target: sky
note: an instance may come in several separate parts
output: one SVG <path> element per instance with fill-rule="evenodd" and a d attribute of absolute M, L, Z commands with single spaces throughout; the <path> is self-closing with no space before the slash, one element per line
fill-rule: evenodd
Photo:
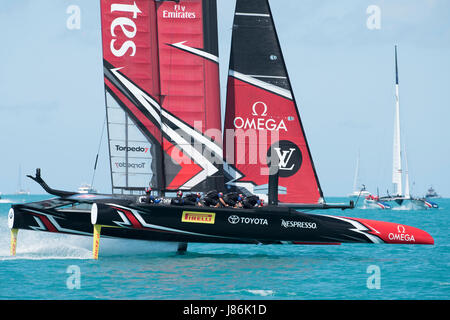
<path fill-rule="evenodd" d="M 402 142 L 407 153 L 412 195 L 422 196 L 431 185 L 442 195 L 450 198 L 450 45 L 450 2 L 446 0 L 282 0 L 270 0 L 271 7 L 293 89 L 318 175 L 325 197 L 344 196 L 352 191 L 357 155 L 360 154 L 360 180 L 371 192 L 392 190 L 392 151 L 394 116 L 394 45 L 398 45 Z M 82 183 L 91 183 L 96 154 L 100 144 L 99 162 L 93 185 L 101 192 L 109 193 L 111 189 L 106 135 L 101 139 L 105 114 L 99 0 L 3 0 L 0 15 L 0 28 L 2 32 L 0 53 L 0 193 L 14 193 L 21 187 L 35 193 L 43 193 L 42 189 L 24 175 L 34 174 L 35 168 L 41 168 L 43 177 L 51 187 L 75 191 Z M 219 46 L 222 107 L 224 111 L 234 0 L 218 0 L 219 32 Z M 80 9 L 80 29 L 67 28 L 68 8 L 74 5 Z"/>

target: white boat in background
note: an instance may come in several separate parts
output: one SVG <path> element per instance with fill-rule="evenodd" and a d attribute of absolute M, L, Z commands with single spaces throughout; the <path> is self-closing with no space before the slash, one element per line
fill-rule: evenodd
<path fill-rule="evenodd" d="M 352 192 L 352 193 L 348 195 L 351 198 L 364 198 L 370 195 L 371 194 L 368 190 L 367 192 L 365 185 L 363 183 L 360 190 L 356 190 Z"/>
<path fill-rule="evenodd" d="M 21 177 L 22 176 L 21 165 L 19 165 L 19 169 L 18 184 L 18 191 L 15 192 L 16 195 L 30 195 L 30 191 L 22 188 Z"/>
<path fill-rule="evenodd" d="M 370 192 L 366 190 L 366 186 L 363 184 L 361 184 L 361 187 L 358 187 L 359 183 L 359 172 L 360 154 L 358 150 L 358 152 L 358 153 L 355 172 L 354 179 L 353 188 L 353 192 L 348 195 L 352 200 L 360 198 L 364 198 L 363 199 L 371 194 Z"/>
<path fill-rule="evenodd" d="M 9 199 L 5 198 L 5 194 L 4 196 L 0 191 L 0 203 L 13 203 L 13 201 Z"/>
<path fill-rule="evenodd" d="M 395 118 L 394 127 L 393 150 L 393 154 L 392 181 L 394 188 L 394 195 L 388 195 L 380 198 L 386 202 L 396 203 L 398 205 L 402 205 L 404 200 L 409 200 L 410 197 L 409 192 L 409 188 L 407 185 L 408 194 L 404 193 L 403 186 L 403 176 L 402 163 L 401 142 L 400 117 L 399 90 L 398 64 L 397 62 L 397 46 L 395 46 L 395 74 L 396 78 L 395 87 Z"/>
<path fill-rule="evenodd" d="M 382 201 L 381 202 L 379 197 L 370 194 L 364 198 L 363 207 L 363 208 L 380 209 L 392 209 L 391 205 L 390 205 L 387 203 Z"/>
<path fill-rule="evenodd" d="M 395 101 L 396 99 L 395 110 L 394 137 L 393 142 L 393 164 L 392 181 L 394 188 L 394 194 L 385 196 L 378 199 L 387 204 L 389 204 L 392 208 L 401 206 L 404 208 L 414 209 L 429 208 L 437 208 L 437 205 L 428 201 L 424 198 L 415 198 L 410 195 L 408 166 L 406 156 L 406 151 L 404 151 L 405 159 L 405 170 L 403 170 L 401 143 L 400 116 L 399 91 L 398 62 L 397 57 L 397 46 L 395 46 Z M 405 179 L 405 183 L 403 186 L 403 179 Z"/>
<path fill-rule="evenodd" d="M 442 197 L 438 194 L 437 193 L 432 186 L 427 190 L 427 195 L 426 193 L 425 198 L 440 198 Z"/>
<path fill-rule="evenodd" d="M 371 193 L 370 192 L 366 190 L 366 188 L 364 184 L 362 184 L 360 190 L 355 189 L 355 190 L 347 196 L 356 203 L 354 204 L 357 205 L 358 203 L 362 203 L 371 196 Z"/>
<path fill-rule="evenodd" d="M 91 185 L 87 184 L 82 184 L 78 189 L 78 193 L 84 193 L 82 194 L 91 193 L 97 193 L 97 190 L 92 187 Z"/>
<path fill-rule="evenodd" d="M 21 189 L 19 190 L 14 194 L 19 195 L 30 195 L 30 191 L 29 190 L 25 190 Z"/>

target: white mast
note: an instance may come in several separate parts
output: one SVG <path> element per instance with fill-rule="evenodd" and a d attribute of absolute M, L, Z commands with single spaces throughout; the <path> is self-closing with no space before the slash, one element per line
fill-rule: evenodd
<path fill-rule="evenodd" d="M 394 189 L 395 195 L 403 196 L 402 181 L 402 168 L 401 155 L 400 132 L 400 119 L 399 96 L 399 85 L 398 76 L 397 53 L 397 46 L 395 46 L 395 67 L 396 79 L 395 92 L 396 104 L 395 117 L 394 130 L 393 153 L 393 172 L 392 181 L 394 185 Z"/>
<path fill-rule="evenodd" d="M 359 175 L 359 169 L 360 153 L 358 149 L 358 154 L 357 159 L 355 173 L 354 177 L 353 190 L 355 192 L 359 191 L 358 185 Z"/>

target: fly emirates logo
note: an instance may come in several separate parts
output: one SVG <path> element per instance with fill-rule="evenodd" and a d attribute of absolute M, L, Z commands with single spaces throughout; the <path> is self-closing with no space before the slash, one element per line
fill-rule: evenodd
<path fill-rule="evenodd" d="M 113 38 L 110 42 L 110 49 L 112 54 L 117 57 L 121 57 L 127 54 L 133 57 L 136 53 L 136 45 L 133 40 L 138 32 L 135 21 L 141 11 L 137 6 L 135 2 L 132 4 L 111 4 L 110 12 L 120 15 L 112 21 L 110 28 L 110 33 Z M 125 41 L 120 40 L 119 42 L 117 38 L 123 36 L 127 37 Z"/>
<path fill-rule="evenodd" d="M 197 17 L 196 12 L 192 12 L 187 10 L 186 6 L 180 5 L 179 6 L 178 4 L 173 6 L 173 10 L 163 10 L 163 18 L 168 19 L 168 18 L 177 19 L 194 19 Z"/>

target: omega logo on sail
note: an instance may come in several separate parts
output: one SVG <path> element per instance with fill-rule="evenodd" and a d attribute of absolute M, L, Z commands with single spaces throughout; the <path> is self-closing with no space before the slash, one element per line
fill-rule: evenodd
<path fill-rule="evenodd" d="M 134 21 L 127 17 L 118 17 L 113 20 L 110 27 L 111 31 L 111 36 L 115 38 L 111 40 L 110 45 L 110 49 L 113 55 L 117 57 L 122 57 L 131 49 L 130 57 L 136 55 L 136 45 L 133 40 L 128 40 L 122 43 L 121 47 L 117 49 L 115 45 L 117 34 L 117 28 L 119 27 L 124 35 L 129 39 L 133 39 L 136 35 L 137 31 L 137 27 Z M 134 1 L 133 5 L 129 4 L 111 4 L 111 13 L 114 12 L 132 13 L 132 18 L 136 19 L 138 13 L 142 13 Z"/>
<path fill-rule="evenodd" d="M 268 107 L 266 103 L 259 101 L 252 104 L 252 114 L 253 118 L 248 118 L 236 117 L 233 122 L 236 129 L 251 129 L 260 130 L 277 131 L 281 130 L 288 131 L 284 120 L 277 121 L 277 120 L 270 118 L 265 118 L 267 115 Z"/>

